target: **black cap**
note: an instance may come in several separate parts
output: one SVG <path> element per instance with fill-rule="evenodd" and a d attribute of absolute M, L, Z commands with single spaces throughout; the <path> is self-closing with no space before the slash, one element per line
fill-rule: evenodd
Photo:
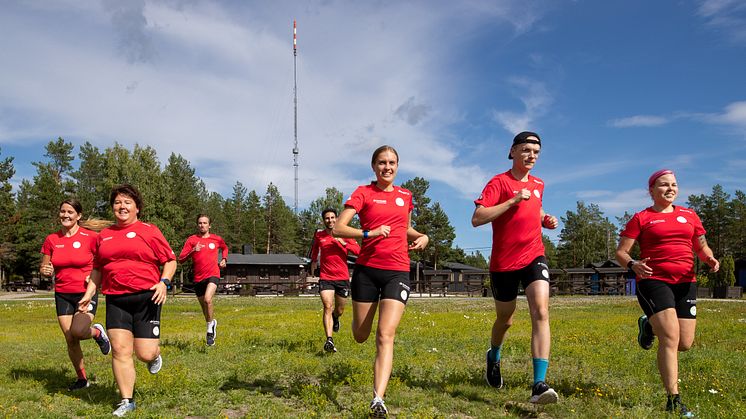
<path fill-rule="evenodd" d="M 518 134 L 514 137 L 512 146 L 519 144 L 526 143 L 537 144 L 541 146 L 541 140 L 538 134 L 528 131 L 523 131 Z M 512 159 L 509 151 L 508 159 Z M 527 138 L 529 137 L 535 137 L 536 140 Z"/>

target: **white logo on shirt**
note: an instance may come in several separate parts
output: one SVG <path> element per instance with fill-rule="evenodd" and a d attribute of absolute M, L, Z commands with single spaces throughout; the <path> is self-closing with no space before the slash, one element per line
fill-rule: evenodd
<path fill-rule="evenodd" d="M 697 309 L 696 306 L 693 306 L 690 308 L 690 312 L 692 316 L 696 316 Z"/>
<path fill-rule="evenodd" d="M 404 201 L 401 197 L 397 197 L 395 200 L 396 205 L 401 207 L 404 206 Z"/>
<path fill-rule="evenodd" d="M 538 189 L 535 189 L 533 192 L 536 197 L 536 198 L 540 199 L 541 198 L 540 193 Z"/>
<path fill-rule="evenodd" d="M 373 199 L 373 202 L 377 204 L 385 204 L 388 202 L 385 200 L 377 199 Z"/>
<path fill-rule="evenodd" d="M 133 231 L 126 233 L 126 237 L 131 239 L 132 238 L 136 237 L 136 232 Z"/>
<path fill-rule="evenodd" d="M 661 219 L 657 220 L 652 220 L 647 224 L 653 224 L 662 223 L 666 221 L 662 219 Z"/>
<path fill-rule="evenodd" d="M 682 216 L 678 216 L 677 219 L 678 222 L 683 223 L 687 223 L 687 219 L 686 218 Z"/>
<path fill-rule="evenodd" d="M 214 250 L 215 248 L 216 247 L 214 243 L 209 243 L 208 245 L 209 249 Z"/>
<path fill-rule="evenodd" d="M 64 244 L 57 244 L 56 243 L 55 248 L 63 248 L 65 247 Z"/>
<path fill-rule="evenodd" d="M 72 245 L 73 247 L 73 248 L 77 249 L 81 247 L 81 243 L 79 241 L 75 241 L 75 243 L 74 241 Z"/>

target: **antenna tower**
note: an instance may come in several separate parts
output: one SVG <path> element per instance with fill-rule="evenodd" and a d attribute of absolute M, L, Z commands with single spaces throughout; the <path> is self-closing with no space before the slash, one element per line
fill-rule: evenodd
<path fill-rule="evenodd" d="M 299 155 L 298 140 L 297 99 L 297 68 L 296 64 L 297 52 L 297 35 L 296 22 L 294 19 L 293 26 L 293 33 L 294 77 L 294 87 L 293 91 L 294 95 L 294 147 L 292 151 L 293 152 L 294 180 L 294 212 L 297 216 L 298 210 L 298 169 L 299 165 L 298 160 Z"/>

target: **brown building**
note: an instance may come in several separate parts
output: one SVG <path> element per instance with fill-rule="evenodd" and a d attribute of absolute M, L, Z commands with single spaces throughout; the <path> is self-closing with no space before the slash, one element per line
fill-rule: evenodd
<path fill-rule="evenodd" d="M 228 260 L 223 276 L 220 281 L 220 291 L 231 292 L 251 295 L 262 294 L 298 294 L 305 285 L 306 273 L 306 261 L 293 254 L 251 254 L 229 253 Z"/>

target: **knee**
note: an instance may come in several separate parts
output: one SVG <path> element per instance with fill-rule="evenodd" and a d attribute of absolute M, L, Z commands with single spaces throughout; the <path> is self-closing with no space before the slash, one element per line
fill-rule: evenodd
<path fill-rule="evenodd" d="M 681 340 L 679 341 L 678 350 L 680 352 L 685 352 L 691 349 L 692 345 L 693 345 L 693 341 L 685 341 Z"/>
<path fill-rule="evenodd" d="M 159 352 L 157 348 L 153 349 L 151 349 L 145 350 L 141 349 L 137 351 L 136 350 L 136 355 L 139 360 L 146 363 L 151 361 L 155 359 L 159 354 Z"/>
<path fill-rule="evenodd" d="M 393 345 L 395 337 L 395 331 L 384 331 L 379 328 L 376 333 L 376 342 L 378 346 Z"/>
<path fill-rule="evenodd" d="M 328 314 L 332 312 L 333 308 L 333 304 L 331 303 L 324 302 L 323 305 L 323 307 L 325 314 Z"/>
<path fill-rule="evenodd" d="M 495 321 L 494 324 L 494 328 L 504 331 L 507 331 L 512 325 L 513 321 L 513 317 L 511 316 L 504 317 L 498 316 Z"/>
<path fill-rule="evenodd" d="M 359 343 L 363 343 L 367 340 L 369 336 L 369 332 L 366 333 L 361 331 L 353 331 L 353 336 L 356 342 Z"/>
<path fill-rule="evenodd" d="M 538 308 L 534 308 L 531 312 L 531 315 L 534 321 L 539 322 L 547 322 L 549 319 L 549 312 L 548 307 L 536 307 Z"/>

